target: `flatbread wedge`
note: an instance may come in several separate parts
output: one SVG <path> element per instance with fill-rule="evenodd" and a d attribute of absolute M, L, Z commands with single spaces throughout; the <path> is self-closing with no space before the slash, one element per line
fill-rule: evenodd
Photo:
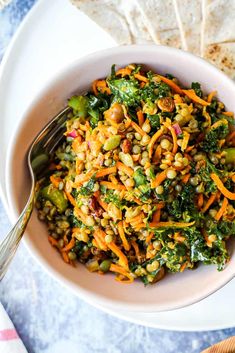
<path fill-rule="evenodd" d="M 230 77 L 230 78 L 235 79 L 235 42 L 230 42 L 232 43 L 224 43 L 212 44 L 206 47 L 204 51 L 204 58 L 208 60 L 218 68 L 221 70 Z"/>
<path fill-rule="evenodd" d="M 202 20 L 202 0 L 173 0 L 175 9 L 176 16 L 178 23 L 180 31 L 182 44 L 182 48 L 196 55 L 200 55 L 201 30 Z"/>
<path fill-rule="evenodd" d="M 95 0 L 70 0 L 73 4 L 101 27 L 112 36 L 115 41 L 119 44 L 142 44 L 152 42 L 152 39 L 144 23 L 141 13 L 133 0 L 101 0 L 103 1 Z"/>
<path fill-rule="evenodd" d="M 174 9 L 173 0 L 135 0 L 139 7 L 140 11 L 141 11 L 145 21 L 145 24 L 155 43 L 159 44 L 172 46 L 177 48 L 181 48 L 181 39 L 180 32 L 177 21 Z"/>
<path fill-rule="evenodd" d="M 231 42 L 235 41 L 235 0 L 203 0 L 203 17 L 204 15 L 203 24 L 203 40 L 204 48 L 211 44 L 227 42 Z"/>

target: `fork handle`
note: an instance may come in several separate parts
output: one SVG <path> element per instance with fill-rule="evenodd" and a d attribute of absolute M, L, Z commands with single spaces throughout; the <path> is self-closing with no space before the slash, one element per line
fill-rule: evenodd
<path fill-rule="evenodd" d="M 18 220 L 14 226 L 1 243 L 0 246 L 0 281 L 2 280 L 11 262 L 18 247 L 20 241 L 23 235 L 33 210 L 34 205 L 35 193 L 33 189 L 30 196 L 30 197 L 27 203 Z"/>

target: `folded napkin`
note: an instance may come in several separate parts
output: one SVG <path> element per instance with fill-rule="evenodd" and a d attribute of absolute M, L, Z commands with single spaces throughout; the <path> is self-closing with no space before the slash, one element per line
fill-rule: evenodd
<path fill-rule="evenodd" d="M 216 344 L 211 347 L 207 348 L 207 349 L 202 351 L 201 353 L 235 353 L 235 336 L 233 336 L 229 338 Z"/>
<path fill-rule="evenodd" d="M 1 303 L 0 304 L 0 352 L 3 353 L 27 353 L 27 352 L 13 325 L 11 321 L 3 307 Z"/>

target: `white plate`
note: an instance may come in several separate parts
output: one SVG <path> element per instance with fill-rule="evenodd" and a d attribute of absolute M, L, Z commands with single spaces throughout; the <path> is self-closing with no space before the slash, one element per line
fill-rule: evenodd
<path fill-rule="evenodd" d="M 110 37 L 86 17 L 80 13 L 66 0 L 58 0 L 52 3 L 45 0 L 40 0 L 24 21 L 14 38 L 12 43 L 8 50 L 2 63 L 2 69 L 0 77 L 0 115 L 1 123 L 0 138 L 2 142 L 2 147 L 0 151 L 0 180 L 2 197 L 6 207 L 4 171 L 5 167 L 5 154 L 12 131 L 17 128 L 19 121 L 38 89 L 46 84 L 50 77 L 55 75 L 55 72 L 76 58 L 97 50 L 113 46 L 114 42 Z M 235 311 L 232 294 L 235 289 L 235 281 L 231 281 L 227 286 L 208 298 L 195 305 L 179 310 L 154 314 L 143 314 L 127 312 L 111 312 L 112 314 L 133 322 L 152 327 L 176 330 L 209 330 L 235 326 Z M 104 307 L 104 311 L 111 311 Z"/>

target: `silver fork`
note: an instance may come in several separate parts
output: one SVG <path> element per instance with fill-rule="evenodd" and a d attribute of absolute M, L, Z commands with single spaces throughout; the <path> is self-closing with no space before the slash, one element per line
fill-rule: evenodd
<path fill-rule="evenodd" d="M 32 142 L 27 154 L 27 161 L 32 181 L 31 191 L 27 202 L 15 225 L 7 235 L 0 245 L 0 280 L 3 278 L 16 251 L 23 235 L 33 210 L 35 199 L 35 190 L 37 175 L 45 171 L 50 161 L 51 156 L 56 147 L 63 137 L 63 134 L 65 130 L 65 123 L 69 112 L 71 108 L 67 107 L 61 111 L 42 129 Z"/>

